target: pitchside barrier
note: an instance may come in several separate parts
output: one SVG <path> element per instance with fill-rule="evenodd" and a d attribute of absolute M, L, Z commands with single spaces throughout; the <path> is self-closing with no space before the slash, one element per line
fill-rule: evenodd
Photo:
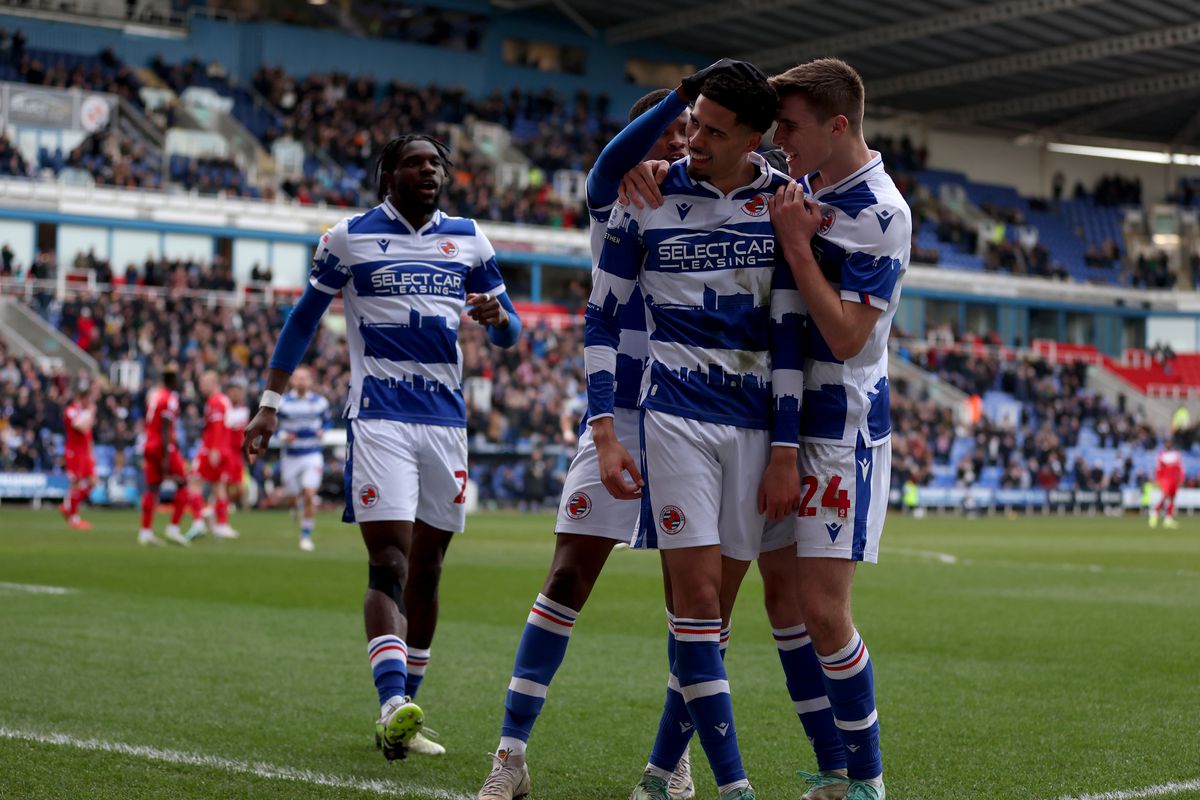
<path fill-rule="evenodd" d="M 918 488 L 916 504 L 907 506 L 916 509 L 971 512 L 1016 511 L 1033 513 L 1106 512 L 1140 511 L 1145 508 L 1142 492 L 1133 488 L 1099 491 L 1078 490 L 1008 489 L 947 487 L 949 488 Z M 1200 489 L 1181 489 L 1176 496 L 1176 509 L 1182 511 L 1200 510 Z M 901 489 L 893 488 L 890 493 L 891 506 L 899 508 L 905 507 Z M 1156 488 L 1150 495 L 1150 505 L 1156 505 L 1162 496 Z"/>

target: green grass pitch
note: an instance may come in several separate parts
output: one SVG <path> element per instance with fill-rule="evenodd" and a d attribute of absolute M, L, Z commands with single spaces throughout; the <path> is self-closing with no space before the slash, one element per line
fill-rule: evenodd
<path fill-rule="evenodd" d="M 239 542 L 199 541 L 190 550 L 138 548 L 133 513 L 92 511 L 93 533 L 69 532 L 54 511 L 0 509 L 0 798 L 285 798 L 473 796 L 489 767 L 517 640 L 552 553 L 551 517 L 481 513 L 451 548 L 444 575 L 441 623 L 420 700 L 449 755 L 388 764 L 373 747 L 374 698 L 359 610 L 367 569 L 356 529 L 322 515 L 314 554 L 298 551 L 294 524 L 283 513 L 238 514 Z M 1135 790 L 1175 783 L 1185 786 L 1163 796 L 1200 799 L 1200 521 L 1185 519 L 1179 531 L 1150 531 L 1139 518 L 910 519 L 894 514 L 884 537 L 882 564 L 859 571 L 854 612 L 875 664 L 889 799 L 912 800 L 1075 797 L 1127 790 L 1113 798 L 1152 796 Z M 656 556 L 618 550 L 578 626 L 530 745 L 534 800 L 626 798 L 646 760 L 664 694 L 664 622 Z M 735 615 L 728 665 L 743 756 L 760 798 L 799 798 L 795 769 L 812 767 L 812 758 L 788 699 L 761 603 L 761 584 L 751 572 Z M 716 798 L 711 775 L 693 743 L 699 798 Z M 67 594 L 32 593 L 28 585 L 71 588 Z"/>

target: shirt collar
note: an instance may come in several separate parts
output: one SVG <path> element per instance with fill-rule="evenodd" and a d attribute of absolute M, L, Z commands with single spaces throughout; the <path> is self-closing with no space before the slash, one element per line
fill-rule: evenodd
<path fill-rule="evenodd" d="M 398 222 L 402 225 L 410 232 L 415 233 L 419 233 L 432 226 L 439 224 L 444 216 L 440 209 L 435 209 L 429 221 L 419 231 L 413 231 L 411 224 L 398 211 L 390 201 L 390 197 L 385 197 L 383 201 L 378 207 L 390 220 Z"/>
<path fill-rule="evenodd" d="M 872 157 L 868 162 L 853 173 L 835 184 L 823 187 L 812 195 L 816 196 L 828 193 L 839 193 L 858 183 L 867 180 L 876 170 L 883 171 L 882 155 L 876 151 L 870 151 Z M 804 182 L 805 188 L 811 192 L 811 180 L 820 173 L 816 171 L 805 177 Z"/>

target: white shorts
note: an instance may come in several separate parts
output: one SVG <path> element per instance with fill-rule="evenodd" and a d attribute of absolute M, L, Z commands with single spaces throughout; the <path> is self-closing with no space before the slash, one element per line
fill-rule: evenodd
<path fill-rule="evenodd" d="M 304 489 L 317 490 L 320 486 L 324 470 L 324 459 L 321 452 L 313 452 L 299 455 L 284 455 L 281 459 L 280 475 L 284 491 L 289 496 L 299 496 Z"/>
<path fill-rule="evenodd" d="M 571 464 L 564 483 L 555 532 L 596 536 L 629 543 L 636 532 L 641 504 L 638 500 L 616 500 L 602 484 L 599 473 L 598 456 L 589 424 L 580 437 L 577 452 Z M 640 411 L 616 408 L 614 412 L 614 429 L 618 439 L 635 458 L 640 451 Z"/>
<path fill-rule="evenodd" d="M 797 552 L 800 557 L 838 558 L 876 563 L 886 513 L 890 488 L 891 440 L 871 448 L 866 447 L 860 435 L 856 447 L 802 442 L 799 455 L 799 471 L 801 479 L 801 506 L 797 520 Z"/>
<path fill-rule="evenodd" d="M 410 423 L 378 419 L 353 419 L 348 430 L 348 447 L 344 481 L 346 494 L 345 522 L 396 521 L 421 521 L 438 530 L 460 532 L 465 528 L 467 472 L 467 433 L 465 428 Z"/>
<path fill-rule="evenodd" d="M 635 546 L 666 549 L 720 545 L 722 555 L 736 560 L 755 560 L 763 549 L 766 516 L 758 512 L 758 491 L 770 452 L 770 432 L 701 421 L 646 409 L 642 417 L 642 472 L 646 485 L 643 491 L 641 520 Z M 772 525 L 773 549 L 789 544 L 792 532 L 787 525 Z"/>

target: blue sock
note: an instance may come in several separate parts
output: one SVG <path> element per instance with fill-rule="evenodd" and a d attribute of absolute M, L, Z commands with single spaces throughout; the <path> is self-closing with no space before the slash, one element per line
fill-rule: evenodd
<path fill-rule="evenodd" d="M 430 656 L 430 649 L 409 648 L 407 665 L 408 669 L 405 694 L 415 700 L 419 688 L 423 680 Z"/>
<path fill-rule="evenodd" d="M 301 520 L 301 536 L 305 538 L 309 538 L 312 536 L 315 526 L 315 518 L 305 518 Z"/>
<path fill-rule="evenodd" d="M 517 651 L 512 678 L 506 696 L 502 736 L 521 742 L 527 742 L 533 726 L 543 707 L 548 687 L 564 657 L 578 612 L 539 594 L 531 609 Z"/>
<path fill-rule="evenodd" d="M 882 776 L 882 763 L 879 741 L 879 728 L 874 696 L 873 673 L 868 650 L 856 630 L 849 643 L 838 651 L 828 656 L 818 655 L 822 668 L 826 690 L 841 739 L 847 751 L 848 776 L 853 780 L 871 780 Z"/>
<path fill-rule="evenodd" d="M 704 620 L 677 618 L 675 622 L 676 652 L 676 669 L 681 692 L 720 791 L 747 784 L 746 777 L 738 747 L 729 686 L 720 649 L 722 626 L 720 618 Z"/>
<path fill-rule="evenodd" d="M 407 670 L 407 647 L 400 637 L 393 635 L 383 635 L 370 640 L 368 644 L 368 653 L 381 707 L 393 697 L 403 697 L 405 693 Z"/>
<path fill-rule="evenodd" d="M 673 772 L 693 736 L 695 727 L 680 691 L 675 661 L 676 643 L 674 632 L 675 617 L 668 611 L 668 656 L 670 668 L 666 700 L 648 766 L 667 773 Z M 731 628 L 727 626 L 721 630 L 720 653 L 723 660 L 728 644 Z"/>
<path fill-rule="evenodd" d="M 834 721 L 830 700 L 827 695 L 820 663 L 817 658 L 805 625 L 772 630 L 785 676 L 788 690 L 806 734 L 814 750 L 819 771 L 841 770 L 847 767 L 846 751 Z"/>

